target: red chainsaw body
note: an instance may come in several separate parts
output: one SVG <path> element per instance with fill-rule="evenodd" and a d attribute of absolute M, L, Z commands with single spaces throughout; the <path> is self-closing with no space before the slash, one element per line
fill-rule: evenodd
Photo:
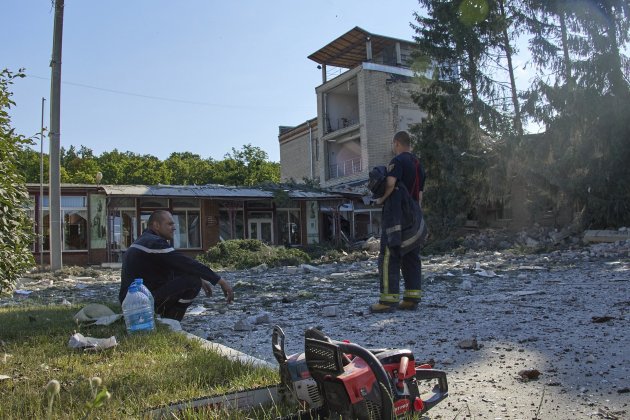
<path fill-rule="evenodd" d="M 307 364 L 313 378 L 318 384 L 324 403 L 324 409 L 333 417 L 349 418 L 362 420 L 382 418 L 401 417 L 411 413 L 423 413 L 445 398 L 449 395 L 445 372 L 433 370 L 430 365 L 416 365 L 413 353 L 407 349 L 386 349 L 368 350 L 349 342 L 337 342 L 316 336 L 312 338 L 307 335 L 305 349 Z M 420 382 L 425 380 L 438 380 L 433 393 L 426 401 L 421 399 Z"/>

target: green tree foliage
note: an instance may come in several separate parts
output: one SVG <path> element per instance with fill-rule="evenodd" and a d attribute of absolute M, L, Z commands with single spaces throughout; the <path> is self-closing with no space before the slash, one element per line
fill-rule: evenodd
<path fill-rule="evenodd" d="M 280 168 L 279 163 L 269 162 L 267 153 L 260 148 L 247 144 L 240 150 L 232 149 L 232 153 L 226 154 L 224 160 L 216 163 L 213 176 L 217 183 L 226 185 L 249 186 L 257 185 L 267 182 L 278 183 L 280 179 Z"/>
<path fill-rule="evenodd" d="M 141 155 L 131 152 L 119 152 L 116 148 L 111 152 L 105 152 L 98 157 L 98 166 L 103 176 L 102 183 L 107 184 L 120 185 L 124 184 L 135 185 L 155 185 L 160 183 L 167 184 L 170 182 L 170 173 L 165 167 L 164 163 L 160 161 L 157 157 L 150 155 Z"/>
<path fill-rule="evenodd" d="M 254 267 L 264 263 L 271 267 L 290 265 L 298 265 L 310 262 L 310 257 L 303 250 L 278 246 L 269 246 L 260 241 L 252 239 L 245 240 L 229 240 L 221 242 L 209 249 L 207 253 L 198 257 L 199 260 L 208 264 L 221 267 L 233 267 L 237 269 L 244 269 Z"/>
<path fill-rule="evenodd" d="M 12 289 L 18 277 L 26 270 L 32 267 L 34 263 L 30 248 L 32 237 L 32 226 L 27 212 L 28 196 L 23 176 L 19 173 L 17 165 L 17 156 L 22 146 L 30 142 L 22 136 L 16 135 L 12 127 L 8 111 L 14 104 L 9 89 L 15 79 L 24 75 L 20 72 L 13 73 L 5 69 L 0 72 L 0 171 L 1 175 L 0 180 L 0 293 L 8 291 Z"/>
<path fill-rule="evenodd" d="M 269 162 L 267 153 L 257 147 L 246 145 L 240 150 L 232 149 L 232 153 L 226 155 L 224 160 L 216 161 L 188 152 L 173 152 L 164 162 L 151 155 L 142 155 L 131 152 L 121 152 L 115 149 L 95 157 L 92 150 L 82 145 L 78 150 L 73 145 L 66 149 L 62 148 L 60 156 L 61 172 L 61 179 L 63 183 L 96 184 L 96 173 L 101 172 L 103 176 L 101 183 L 115 185 L 154 185 L 158 184 L 193 185 L 218 184 L 240 186 L 249 186 L 267 183 L 278 183 L 280 176 L 280 163 Z M 18 151 L 19 168 L 28 183 L 39 183 L 40 175 L 40 154 L 32 149 L 25 147 Z M 44 153 L 44 183 L 48 182 L 48 155 Z"/>
<path fill-rule="evenodd" d="M 202 159 L 199 155 L 188 152 L 173 152 L 164 162 L 165 167 L 170 173 L 170 184 L 179 185 L 204 185 L 212 182 L 213 164 L 213 159 Z"/>
<path fill-rule="evenodd" d="M 414 100 L 427 114 L 422 123 L 412 130 L 419 139 L 419 152 L 427 171 L 424 203 L 429 223 L 435 236 L 443 236 L 472 216 L 477 206 L 489 197 L 490 190 L 498 187 L 488 184 L 487 175 L 492 166 L 491 157 L 496 159 L 500 135 L 511 132 L 509 124 L 513 120 L 511 114 L 496 106 L 498 96 L 504 95 L 505 89 L 493 79 L 493 75 L 488 73 L 489 64 L 497 61 L 496 50 L 509 48 L 509 42 L 505 37 L 506 13 L 500 13 L 495 2 L 469 0 L 458 2 L 442 0 L 419 0 L 426 10 L 426 15 L 415 14 L 418 50 L 416 58 L 419 62 L 429 63 L 432 70 L 432 80 L 418 79 L 425 89 L 414 95 Z"/>
<path fill-rule="evenodd" d="M 40 183 L 40 152 L 38 152 L 29 147 L 21 147 L 17 153 L 17 161 L 20 163 L 19 168 L 26 182 L 35 183 Z M 49 174 L 49 162 L 48 153 L 43 153 L 43 182 L 48 184 Z"/>
<path fill-rule="evenodd" d="M 497 59 L 497 50 L 504 48 L 505 42 L 503 32 L 505 21 L 498 10 L 496 2 L 485 0 L 465 0 L 457 2 L 446 0 L 420 0 L 426 11 L 426 15 L 415 14 L 417 25 L 412 25 L 417 33 L 418 55 L 421 60 L 431 63 L 435 79 L 452 81 L 460 85 L 459 94 L 467 103 L 466 111 L 489 133 L 500 133 L 505 131 L 505 116 L 495 104 L 504 102 L 505 88 L 494 79 L 493 65 Z"/>
<path fill-rule="evenodd" d="M 477 203 L 507 195 L 514 182 L 527 184 L 531 207 L 568 213 L 582 209 L 587 225 L 602 227 L 626 225 L 630 222 L 630 191 L 626 181 L 630 175 L 627 163 L 629 155 L 630 109 L 628 44 L 630 36 L 630 4 L 625 0 L 596 0 L 585 2 L 566 0 L 419 0 L 426 14 L 415 16 L 419 52 L 418 62 L 434 65 L 434 77 L 415 101 L 427 110 L 428 116 L 416 130 L 420 138 L 423 159 L 429 170 L 426 207 L 454 225 L 463 212 L 472 212 Z M 511 59 L 512 45 L 520 34 L 527 36 L 536 76 L 529 90 L 519 98 Z M 519 123 L 526 117 L 545 126 L 546 133 L 522 137 Z M 449 214 L 437 193 L 436 187 L 458 208 L 459 215 Z M 461 151 L 461 156 L 478 157 L 470 168 L 450 150 Z M 475 197 L 461 197 L 468 192 L 457 190 L 460 185 L 471 185 Z M 464 166 L 465 170 L 451 170 L 454 164 Z M 505 63 L 505 70 L 493 70 Z M 513 206 L 524 206 L 528 203 L 512 203 Z"/>
<path fill-rule="evenodd" d="M 520 160 L 526 163 L 523 169 L 534 182 L 533 195 L 546 199 L 548 208 L 557 209 L 566 204 L 585 211 L 583 221 L 587 226 L 604 227 L 628 224 L 630 220 L 630 190 L 625 182 L 616 182 L 629 178 L 628 161 L 630 146 L 627 140 L 630 129 L 630 86 L 628 80 L 629 59 L 621 52 L 628 47 L 630 7 L 626 1 L 600 0 L 591 2 L 551 1 L 547 2 L 530 0 L 528 4 L 529 21 L 532 34 L 531 49 L 533 59 L 539 70 L 539 76 L 527 94 L 526 110 L 533 118 L 546 126 L 547 131 L 539 138 L 522 145 Z M 536 155 L 539 159 L 525 159 Z"/>
<path fill-rule="evenodd" d="M 482 133 L 478 128 L 476 118 L 468 113 L 466 105 L 458 91 L 459 85 L 455 83 L 435 81 L 425 93 L 416 97 L 419 106 L 427 112 L 427 118 L 412 131 L 419 138 L 418 151 L 427 172 L 427 179 L 423 201 L 428 222 L 434 235 L 438 237 L 447 235 L 453 228 L 462 224 L 480 201 L 485 183 L 485 171 L 488 166 L 487 157 L 488 148 L 484 147 Z"/>
<path fill-rule="evenodd" d="M 99 171 L 99 166 L 98 162 L 94 156 L 92 150 L 82 145 L 78 151 L 73 145 L 68 149 L 61 148 L 60 153 L 60 166 L 64 169 L 61 173 L 61 182 L 65 183 L 86 184 L 92 184 L 96 183 L 96 175 Z"/>

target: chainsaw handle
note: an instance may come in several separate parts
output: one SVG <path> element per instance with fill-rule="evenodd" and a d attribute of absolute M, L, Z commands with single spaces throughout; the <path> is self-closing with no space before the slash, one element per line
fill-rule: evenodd
<path fill-rule="evenodd" d="M 402 358 L 401 356 L 398 372 L 398 380 L 397 387 L 400 389 L 404 389 L 404 380 L 407 372 L 409 360 L 409 357 L 405 356 L 403 356 Z"/>
<path fill-rule="evenodd" d="M 283 331 L 277 324 L 273 329 L 272 336 L 272 348 L 273 354 L 278 363 L 281 365 L 287 361 L 285 349 L 285 335 Z"/>
<path fill-rule="evenodd" d="M 437 390 L 434 388 L 433 394 L 425 400 L 423 400 L 424 406 L 422 412 L 426 412 L 448 396 L 448 386 L 446 372 L 440 370 L 432 369 L 417 368 L 415 376 L 416 380 L 425 380 L 438 379 Z"/>
<path fill-rule="evenodd" d="M 356 344 L 333 341 L 343 353 L 348 353 L 361 358 L 370 367 L 382 389 L 381 401 L 382 407 L 381 418 L 385 419 L 389 419 L 393 418 L 393 403 L 394 393 L 388 376 L 382 365 L 375 355 L 362 347 Z"/>

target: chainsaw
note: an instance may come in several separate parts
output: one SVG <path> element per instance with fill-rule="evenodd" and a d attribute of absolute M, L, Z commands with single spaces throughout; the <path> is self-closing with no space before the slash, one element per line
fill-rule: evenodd
<path fill-rule="evenodd" d="M 341 418 L 346 419 L 391 419 L 416 414 L 423 414 L 448 396 L 448 385 L 445 371 L 434 370 L 430 364 L 416 362 L 412 352 L 406 349 L 366 349 L 356 344 L 332 340 L 319 330 L 312 328 L 305 331 L 305 352 L 287 357 L 285 350 L 285 334 L 279 326 L 274 326 L 272 334 L 272 352 L 279 365 L 280 384 L 273 386 L 173 403 L 165 406 L 152 409 L 147 413 L 152 417 L 160 417 L 184 410 L 214 409 L 245 410 L 273 404 L 298 404 L 297 412 L 279 419 L 284 420 Z M 421 392 L 421 387 L 428 381 L 436 382 L 428 396 Z"/>

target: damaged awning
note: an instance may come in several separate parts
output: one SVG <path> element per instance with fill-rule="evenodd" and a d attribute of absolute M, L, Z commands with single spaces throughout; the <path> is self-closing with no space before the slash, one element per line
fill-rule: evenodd
<path fill-rule="evenodd" d="M 328 44 L 314 53 L 308 56 L 308 58 L 320 64 L 337 67 L 351 69 L 367 61 L 367 50 L 366 43 L 369 39 L 371 43 L 372 55 L 378 55 L 385 47 L 393 47 L 396 43 L 407 44 L 413 44 L 412 42 L 384 36 L 371 33 L 357 26 Z"/>
<path fill-rule="evenodd" d="M 235 187 L 219 185 L 197 185 L 187 186 L 165 185 L 155 185 L 151 186 L 143 185 L 102 185 L 101 187 L 108 196 L 130 197 L 141 196 L 215 198 L 228 199 L 274 199 L 274 191 L 270 190 L 248 187 Z M 315 191 L 310 191 L 279 189 L 286 192 L 291 199 L 300 200 L 313 200 L 336 199 L 344 198 L 340 194 Z"/>

